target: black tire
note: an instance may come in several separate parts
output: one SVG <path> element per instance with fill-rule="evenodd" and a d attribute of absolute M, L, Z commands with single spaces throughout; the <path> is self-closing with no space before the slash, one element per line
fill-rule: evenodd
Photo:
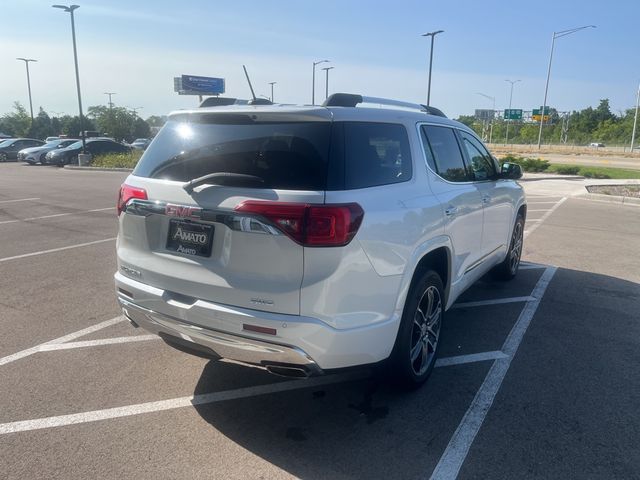
<path fill-rule="evenodd" d="M 0 162 L 6 162 L 8 158 L 6 153 L 2 152 L 0 152 Z"/>
<path fill-rule="evenodd" d="M 441 339 L 441 332 L 445 302 L 443 285 L 440 277 L 434 270 L 427 270 L 413 284 L 409 291 L 395 344 L 385 372 L 388 379 L 398 386 L 407 389 L 415 389 L 423 385 L 430 375 L 434 367 Z"/>
<path fill-rule="evenodd" d="M 507 281 L 513 279 L 517 274 L 522 252 L 524 229 L 524 219 L 522 215 L 518 215 L 513 229 L 508 251 L 504 261 L 497 265 L 492 272 L 493 277 L 499 280 Z"/>

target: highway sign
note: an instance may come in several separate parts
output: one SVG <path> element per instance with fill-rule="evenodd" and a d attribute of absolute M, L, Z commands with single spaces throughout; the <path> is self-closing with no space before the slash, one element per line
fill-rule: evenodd
<path fill-rule="evenodd" d="M 523 110 L 521 109 L 505 109 L 504 112 L 504 119 L 507 120 L 522 120 L 523 114 Z"/>
<path fill-rule="evenodd" d="M 532 110 L 532 115 L 541 115 L 541 112 L 543 109 L 542 105 L 540 108 Z M 544 115 L 546 116 L 550 114 L 550 109 L 552 108 L 548 106 L 544 108 Z"/>
<path fill-rule="evenodd" d="M 532 120 L 537 121 L 535 122 L 540 122 L 541 118 L 541 116 L 539 113 L 539 110 L 536 111 L 538 112 L 536 115 L 535 113 L 531 115 Z M 550 115 L 544 115 L 543 122 L 547 123 L 550 119 L 551 118 Z"/>

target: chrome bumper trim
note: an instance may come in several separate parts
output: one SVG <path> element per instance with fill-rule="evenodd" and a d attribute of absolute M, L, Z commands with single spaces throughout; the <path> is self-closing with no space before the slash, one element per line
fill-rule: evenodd
<path fill-rule="evenodd" d="M 296 347 L 267 342 L 210 329 L 186 322 L 167 315 L 150 310 L 135 304 L 118 295 L 118 301 L 126 318 L 146 330 L 156 334 L 163 333 L 167 335 L 209 348 L 222 358 L 263 367 L 278 366 L 302 368 L 311 375 L 323 374 L 322 370 L 308 354 Z"/>

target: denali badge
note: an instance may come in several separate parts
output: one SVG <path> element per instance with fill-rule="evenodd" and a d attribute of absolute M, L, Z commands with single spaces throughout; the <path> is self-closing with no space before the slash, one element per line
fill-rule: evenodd
<path fill-rule="evenodd" d="M 190 243 L 195 244 L 203 245 L 207 244 L 207 235 L 204 233 L 195 232 L 182 229 L 179 225 L 173 235 L 173 240 L 179 240 Z"/>
<path fill-rule="evenodd" d="M 202 209 L 198 207 L 178 205 L 174 204 L 166 204 L 165 209 L 165 215 L 175 217 L 181 217 L 186 218 L 190 217 L 199 218 L 201 213 Z"/>

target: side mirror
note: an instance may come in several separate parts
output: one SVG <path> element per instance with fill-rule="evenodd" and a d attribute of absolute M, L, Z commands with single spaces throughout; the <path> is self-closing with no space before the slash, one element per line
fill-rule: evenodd
<path fill-rule="evenodd" d="M 520 179 L 523 175 L 522 169 L 519 164 L 506 162 L 501 165 L 501 177 L 507 179 L 514 179 L 512 180 Z"/>

